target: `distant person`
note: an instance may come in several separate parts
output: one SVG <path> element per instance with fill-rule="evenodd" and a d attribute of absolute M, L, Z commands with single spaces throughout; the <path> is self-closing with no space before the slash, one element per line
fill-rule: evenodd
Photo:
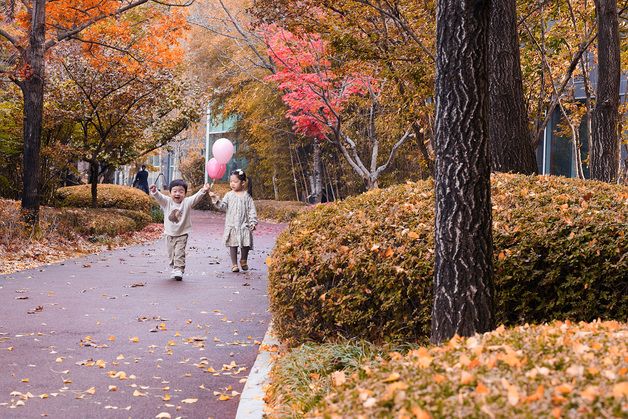
<path fill-rule="evenodd" d="M 209 195 L 215 207 L 220 210 L 226 212 L 224 235 L 223 236 L 226 245 L 230 250 L 230 256 L 232 264 L 232 272 L 239 272 L 239 270 L 248 271 L 248 256 L 249 252 L 253 247 L 253 237 L 252 233 L 255 229 L 257 224 L 257 218 L 255 205 L 251 193 L 251 184 L 244 171 L 239 168 L 231 173 L 230 178 L 230 185 L 231 191 L 225 194 L 222 200 L 214 193 L 210 191 Z M 238 248 L 240 248 L 241 257 L 240 262 L 240 268 L 238 266 Z"/>
<path fill-rule="evenodd" d="M 147 170 L 145 165 L 141 165 L 141 170 L 139 170 L 136 175 L 133 184 L 133 186 L 144 191 L 147 194 L 149 194 L 148 178 L 149 174 Z"/>
<path fill-rule="evenodd" d="M 191 209 L 198 204 L 210 188 L 210 184 L 205 184 L 197 193 L 190 197 L 186 197 L 187 189 L 187 183 L 181 179 L 175 179 L 169 184 L 170 196 L 163 195 L 157 189 L 157 185 L 151 185 L 150 190 L 151 195 L 158 202 L 164 213 L 164 231 L 166 242 L 168 256 L 171 269 L 171 278 L 181 282 L 185 269 L 185 263 L 186 249 L 188 236 L 192 229 L 191 220 Z"/>

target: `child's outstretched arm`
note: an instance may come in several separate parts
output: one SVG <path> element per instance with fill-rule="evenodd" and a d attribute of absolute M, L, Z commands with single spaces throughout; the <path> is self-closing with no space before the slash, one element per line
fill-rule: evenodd
<path fill-rule="evenodd" d="M 162 209 L 167 207 L 167 197 L 159 192 L 156 185 L 154 184 L 150 186 L 149 191 L 150 189 L 150 194 L 158 203 Z"/>
<path fill-rule="evenodd" d="M 209 194 L 211 200 L 214 207 L 218 210 L 224 212 L 226 212 L 228 207 L 228 194 L 226 194 L 224 198 L 221 200 L 218 195 L 213 192 L 210 191 Z"/>
<path fill-rule="evenodd" d="M 207 182 L 197 193 L 187 199 L 191 199 L 191 206 L 194 207 L 198 204 L 207 193 L 210 189 L 210 186 Z"/>

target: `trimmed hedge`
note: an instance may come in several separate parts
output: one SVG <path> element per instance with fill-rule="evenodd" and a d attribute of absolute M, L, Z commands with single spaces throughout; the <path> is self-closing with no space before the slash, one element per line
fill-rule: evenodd
<path fill-rule="evenodd" d="M 296 218 L 279 238 L 269 263 L 269 294 L 275 329 L 279 336 L 292 344 L 308 341 L 324 341 L 338 337 L 367 339 L 372 342 L 421 340 L 429 336 L 433 278 L 434 218 L 433 182 L 423 181 L 369 192 L 342 202 L 319 206 Z M 628 316 L 628 257 L 626 253 L 628 230 L 628 187 L 556 177 L 499 174 L 492 177 L 494 250 L 497 321 L 506 325 L 545 322 L 555 319 L 590 320 L 598 318 L 626 320 Z"/>
<path fill-rule="evenodd" d="M 60 227 L 86 236 L 97 237 L 101 236 L 110 237 L 114 237 L 124 233 L 141 230 L 153 221 L 150 215 L 146 213 L 138 211 L 109 208 L 101 209 L 63 208 L 58 214 Z"/>
<path fill-rule="evenodd" d="M 151 197 L 139 189 L 127 186 L 111 184 L 98 184 L 97 203 L 98 208 L 114 208 L 148 212 L 149 213 L 155 204 Z M 60 188 L 55 193 L 55 198 L 56 206 L 65 207 L 91 207 L 91 185 L 87 184 Z"/>

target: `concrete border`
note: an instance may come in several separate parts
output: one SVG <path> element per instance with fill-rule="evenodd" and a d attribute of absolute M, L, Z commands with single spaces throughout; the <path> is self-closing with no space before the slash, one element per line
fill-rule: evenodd
<path fill-rule="evenodd" d="M 272 365 L 272 358 L 275 353 L 264 349 L 280 343 L 272 333 L 272 324 L 270 324 L 259 350 L 257 357 L 251 370 L 241 395 L 236 415 L 236 419 L 261 419 L 265 417 L 264 410 L 266 405 L 264 399 L 265 393 L 264 388 L 269 382 L 269 375 Z"/>

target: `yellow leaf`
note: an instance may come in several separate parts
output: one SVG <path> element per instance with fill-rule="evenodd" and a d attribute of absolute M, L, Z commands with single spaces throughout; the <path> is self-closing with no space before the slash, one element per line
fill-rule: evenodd
<path fill-rule="evenodd" d="M 94 387 L 90 387 L 89 389 L 84 392 L 92 395 L 94 395 L 96 392 L 96 388 Z"/>
<path fill-rule="evenodd" d="M 616 384 L 613 387 L 613 396 L 618 399 L 623 397 L 628 396 L 628 382 L 624 381 Z"/>
<path fill-rule="evenodd" d="M 515 405 L 519 402 L 520 398 L 520 396 L 516 386 L 512 385 L 508 387 L 508 392 L 507 397 L 510 404 L 514 406 Z"/>
<path fill-rule="evenodd" d="M 431 415 L 429 413 L 418 406 L 412 406 L 411 411 L 415 417 L 417 419 L 431 419 Z"/>
<path fill-rule="evenodd" d="M 185 399 L 181 400 L 181 403 L 190 404 L 195 403 L 199 400 L 195 398 L 187 398 L 189 399 Z"/>
<path fill-rule="evenodd" d="M 446 379 L 446 377 L 440 374 L 436 374 L 432 376 L 432 380 L 436 383 L 439 384 L 445 381 Z"/>
<path fill-rule="evenodd" d="M 600 394 L 599 388 L 596 386 L 589 385 L 580 393 L 581 397 L 589 402 L 593 402 Z"/>
<path fill-rule="evenodd" d="M 50 396 L 49 395 L 44 393 L 44 394 L 39 395 L 40 398 L 42 399 L 46 399 Z"/>
<path fill-rule="evenodd" d="M 159 328 L 159 329 L 163 331 L 167 330 L 166 325 L 164 322 L 160 323 Z"/>
<path fill-rule="evenodd" d="M 132 342 L 137 343 L 139 342 L 139 339 L 136 335 L 135 337 L 131 337 L 129 340 Z"/>
<path fill-rule="evenodd" d="M 336 371 L 331 374 L 331 376 L 332 384 L 337 387 L 342 385 L 347 382 L 345 373 L 342 371 Z"/>
<path fill-rule="evenodd" d="M 121 360 L 125 359 L 124 355 L 121 354 L 116 357 L 117 360 Z"/>
<path fill-rule="evenodd" d="M 527 403 L 528 402 L 540 400 L 544 395 L 545 389 L 543 385 L 539 385 L 534 393 L 526 398 Z"/>
<path fill-rule="evenodd" d="M 490 390 L 481 382 L 479 382 L 476 387 L 475 392 L 479 394 L 489 394 Z"/>
<path fill-rule="evenodd" d="M 273 261 L 271 257 L 269 256 L 267 257 L 266 258 L 265 262 L 268 267 L 271 267 Z"/>
<path fill-rule="evenodd" d="M 95 364 L 100 368 L 105 368 L 106 366 L 106 362 L 104 360 L 100 359 L 98 360 L 97 360 Z"/>
<path fill-rule="evenodd" d="M 173 340 L 169 340 L 167 343 L 167 345 L 172 346 L 176 346 L 176 342 Z"/>
<path fill-rule="evenodd" d="M 163 401 L 169 401 L 171 398 L 172 397 L 168 394 L 164 394 L 164 396 L 162 398 Z"/>
<path fill-rule="evenodd" d="M 133 396 L 138 397 L 143 397 L 148 395 L 145 393 L 143 393 L 136 389 L 133 393 Z"/>
<path fill-rule="evenodd" d="M 112 335 L 111 334 L 108 338 L 109 341 L 115 341 L 116 339 L 116 337 Z"/>
<path fill-rule="evenodd" d="M 460 381 L 462 385 L 467 385 L 473 383 L 475 380 L 475 376 L 465 371 L 462 371 Z"/>
<path fill-rule="evenodd" d="M 387 383 L 396 381 L 400 379 L 400 375 L 398 373 L 394 372 L 388 376 L 388 377 L 383 380 L 383 382 Z"/>
<path fill-rule="evenodd" d="M 64 359 L 63 357 L 59 357 L 57 358 L 56 358 L 55 362 L 60 363 L 62 363 Z"/>
<path fill-rule="evenodd" d="M 413 239 L 418 239 L 420 237 L 419 234 L 413 231 L 410 231 L 408 234 L 408 238 L 412 239 L 415 240 Z"/>
<path fill-rule="evenodd" d="M 20 380 L 22 381 L 20 382 L 27 383 L 29 382 L 29 378 L 24 378 Z"/>
<path fill-rule="evenodd" d="M 574 387 L 569 384 L 565 383 L 555 387 L 555 392 L 559 394 L 568 394 L 572 392 L 573 388 Z"/>
<path fill-rule="evenodd" d="M 111 377 L 113 378 L 117 378 L 121 380 L 126 380 L 127 378 L 127 376 L 125 372 L 123 371 L 118 371 Z"/>
<path fill-rule="evenodd" d="M 154 418 L 157 419 L 171 419 L 171 415 L 169 413 L 165 412 L 161 412 Z"/>

